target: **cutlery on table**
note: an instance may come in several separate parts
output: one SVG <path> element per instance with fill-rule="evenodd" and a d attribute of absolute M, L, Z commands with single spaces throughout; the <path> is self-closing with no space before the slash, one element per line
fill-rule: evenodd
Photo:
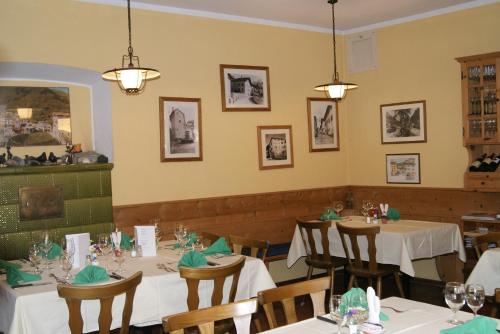
<path fill-rule="evenodd" d="M 124 279 L 125 277 L 114 272 L 110 273 L 112 274 L 109 274 L 110 277 L 115 279 L 120 280 Z"/>
<path fill-rule="evenodd" d="M 51 282 L 43 282 L 41 283 L 36 283 L 18 284 L 12 285 L 11 288 L 14 289 L 26 287 L 33 287 L 47 285 L 54 284 Z"/>
<path fill-rule="evenodd" d="M 319 315 L 318 314 L 317 319 L 320 320 L 334 324 L 337 324 L 337 322 L 329 317 L 327 316 L 323 316 Z"/>
<path fill-rule="evenodd" d="M 62 284 L 71 284 L 68 281 L 62 278 L 56 276 L 55 274 L 51 273 L 50 272 L 49 276 L 54 278 L 55 279 L 57 283 Z"/>
<path fill-rule="evenodd" d="M 407 311 L 409 310 L 402 310 L 396 309 L 392 307 L 388 306 L 381 306 L 381 308 L 391 309 L 392 310 L 397 313 L 402 313 Z"/>
<path fill-rule="evenodd" d="M 158 263 L 157 266 L 160 269 L 162 269 L 168 272 L 177 272 L 177 270 L 173 268 L 169 267 L 166 265 L 162 263 Z"/>

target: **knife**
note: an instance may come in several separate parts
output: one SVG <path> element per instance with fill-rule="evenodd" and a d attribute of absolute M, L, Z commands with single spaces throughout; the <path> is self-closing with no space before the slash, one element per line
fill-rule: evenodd
<path fill-rule="evenodd" d="M 54 284 L 51 282 L 43 282 L 41 283 L 36 283 L 20 284 L 16 284 L 11 286 L 12 289 L 27 287 L 34 287 L 38 286 Z"/>
<path fill-rule="evenodd" d="M 338 323 L 334 320 L 326 316 L 317 316 L 317 319 L 320 320 L 334 324 L 336 324 Z"/>
<path fill-rule="evenodd" d="M 118 274 L 114 272 L 112 272 L 109 276 L 115 279 L 120 280 L 125 278 L 123 276 Z"/>
<path fill-rule="evenodd" d="M 219 265 L 219 263 L 208 261 L 207 260 L 207 265 L 211 266 L 215 266 Z"/>

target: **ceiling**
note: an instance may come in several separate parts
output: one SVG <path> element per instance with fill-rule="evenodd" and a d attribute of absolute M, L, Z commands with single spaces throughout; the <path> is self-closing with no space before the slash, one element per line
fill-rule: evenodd
<path fill-rule="evenodd" d="M 320 31 L 331 29 L 331 8 L 326 0 L 131 0 L 132 8 L 138 8 L 217 18 L 286 26 Z M 335 6 L 337 29 L 344 32 L 354 31 L 379 25 L 386 25 L 412 19 L 440 14 L 500 1 L 500 0 L 340 0 Z M 116 5 L 125 4 L 126 0 L 82 0 L 90 2 L 108 3 Z"/>

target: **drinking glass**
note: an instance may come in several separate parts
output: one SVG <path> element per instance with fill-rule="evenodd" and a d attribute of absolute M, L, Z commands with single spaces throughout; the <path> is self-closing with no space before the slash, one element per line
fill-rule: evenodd
<path fill-rule="evenodd" d="M 466 286 L 466 297 L 467 305 L 471 308 L 474 313 L 474 317 L 478 316 L 477 315 L 478 310 L 483 306 L 485 298 L 485 293 L 484 288 L 482 285 L 478 284 L 470 284 Z"/>
<path fill-rule="evenodd" d="M 332 319 L 332 320 L 336 321 L 337 325 L 337 334 L 341 334 L 341 329 L 342 317 L 340 314 L 340 307 L 342 300 L 342 295 L 336 295 L 332 294 L 330 297 L 329 306 L 330 315 Z"/>
<path fill-rule="evenodd" d="M 60 256 L 60 263 L 63 270 L 66 273 L 64 279 L 68 281 L 71 277 L 70 272 L 73 266 L 74 255 L 66 252 L 62 252 Z"/>
<path fill-rule="evenodd" d="M 50 232 L 47 230 L 42 232 L 42 239 L 40 245 L 41 250 L 44 258 L 45 260 L 45 269 L 49 270 L 50 269 L 49 261 L 48 257 L 49 253 L 53 246 L 53 242 L 51 238 Z"/>
<path fill-rule="evenodd" d="M 74 240 L 70 238 L 70 239 L 65 238 L 67 237 L 62 237 L 64 238 L 61 238 L 61 246 L 62 252 L 67 254 L 73 256 L 75 252 L 75 247 Z"/>
<path fill-rule="evenodd" d="M 38 244 L 36 243 L 35 243 L 30 246 L 29 251 L 29 260 L 35 269 L 34 270 L 34 274 L 40 274 L 43 272 L 39 267 L 40 264 L 42 260 L 42 253 L 40 248 Z"/>
<path fill-rule="evenodd" d="M 447 282 L 445 288 L 445 299 L 446 303 L 450 308 L 453 312 L 453 317 L 447 322 L 454 325 L 462 324 L 464 323 L 456 318 L 456 314 L 459 309 L 465 304 L 465 291 L 464 284 L 459 282 Z"/>
<path fill-rule="evenodd" d="M 125 259 L 125 255 L 123 250 L 119 248 L 115 248 L 113 251 L 114 256 L 114 260 L 118 265 L 118 269 L 116 270 L 120 273 L 122 273 L 126 270 L 122 269 L 122 264 L 124 263 Z"/>
<path fill-rule="evenodd" d="M 109 235 L 105 233 L 103 233 L 98 235 L 98 241 L 99 247 L 102 253 L 102 255 L 107 255 L 110 253 L 111 247 Z"/>

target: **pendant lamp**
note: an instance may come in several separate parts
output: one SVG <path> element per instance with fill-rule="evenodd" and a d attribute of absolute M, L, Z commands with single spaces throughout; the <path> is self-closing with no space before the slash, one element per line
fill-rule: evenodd
<path fill-rule="evenodd" d="M 335 100 L 341 100 L 345 95 L 348 90 L 353 89 L 358 87 L 358 85 L 352 83 L 348 83 L 340 81 L 338 71 L 337 73 L 336 54 L 336 48 L 335 25 L 335 18 L 334 5 L 339 0 L 327 0 L 332 6 L 333 45 L 333 57 L 334 67 L 333 82 L 317 86 L 314 89 L 317 91 L 322 91 L 328 94 L 329 97 Z"/>
<path fill-rule="evenodd" d="M 117 82 L 122 92 L 128 95 L 137 95 L 144 91 L 147 81 L 158 78 L 160 76 L 160 72 L 152 68 L 140 67 L 139 56 L 134 56 L 133 51 L 131 35 L 131 23 L 130 4 L 130 0 L 127 0 L 128 16 L 128 30 L 129 38 L 128 55 L 123 55 L 122 60 L 122 67 L 103 72 L 102 77 L 104 80 L 115 81 Z M 127 66 L 124 65 L 128 62 Z"/>

